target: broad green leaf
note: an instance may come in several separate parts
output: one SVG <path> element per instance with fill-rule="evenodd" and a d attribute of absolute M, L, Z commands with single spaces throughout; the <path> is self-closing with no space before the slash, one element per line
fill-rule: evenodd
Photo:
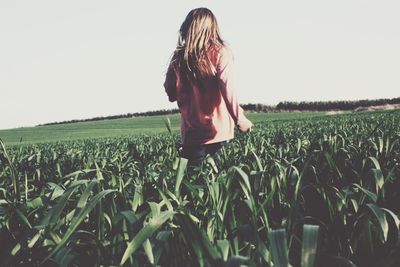
<path fill-rule="evenodd" d="M 163 200 L 163 201 L 167 207 L 167 208 L 169 211 L 173 211 L 173 207 L 171 203 L 164 193 L 163 193 L 161 189 L 157 188 L 157 190 L 159 194 Z"/>
<path fill-rule="evenodd" d="M 263 171 L 263 167 L 262 166 L 261 161 L 260 159 L 254 151 L 251 151 L 251 152 L 253 155 L 256 161 L 259 171 Z"/>
<path fill-rule="evenodd" d="M 230 247 L 229 241 L 225 239 L 223 240 L 217 240 L 217 244 L 221 252 L 222 257 L 224 261 L 227 261 Z"/>
<path fill-rule="evenodd" d="M 388 225 L 385 215 L 381 208 L 374 204 L 371 203 L 366 206 L 370 209 L 377 220 L 378 222 L 383 235 L 384 240 L 386 243 L 389 228 Z"/>
<path fill-rule="evenodd" d="M 375 169 L 381 170 L 380 164 L 379 164 L 378 160 L 374 157 L 370 156 L 372 157 L 368 157 L 368 159 L 372 162 L 375 167 Z"/>
<path fill-rule="evenodd" d="M 38 197 L 34 198 L 35 199 L 29 201 L 28 203 L 27 201 L 27 207 L 34 209 L 40 207 L 42 207 L 44 204 L 42 198 L 43 197 Z"/>
<path fill-rule="evenodd" d="M 17 208 L 15 211 L 19 218 L 30 228 L 32 228 L 32 227 L 27 217 Z"/>
<path fill-rule="evenodd" d="M 302 258 L 301 267 L 313 267 L 317 253 L 318 237 L 319 226 L 317 225 L 307 225 L 307 224 L 303 226 L 302 252 Z"/>
<path fill-rule="evenodd" d="M 98 182 L 96 180 L 92 180 L 86 187 L 83 193 L 82 193 L 76 206 L 75 212 L 74 216 L 85 206 L 89 197 L 90 196 L 95 185 L 97 185 Z"/>
<path fill-rule="evenodd" d="M 169 133 L 172 134 L 172 131 L 171 122 L 169 118 L 170 117 L 165 117 L 164 120 L 165 125 Z"/>
<path fill-rule="evenodd" d="M 364 188 L 358 184 L 353 183 L 352 185 L 360 190 L 374 202 L 378 201 L 377 200 L 377 198 L 376 194 L 375 194 L 368 190 Z"/>
<path fill-rule="evenodd" d="M 211 156 L 207 156 L 206 161 L 213 169 L 214 172 L 217 173 L 218 173 L 218 169 L 213 157 Z"/>
<path fill-rule="evenodd" d="M 262 241 L 263 240 L 258 240 L 257 247 L 258 251 L 265 262 L 269 263 L 271 261 L 271 257 L 270 253 L 265 245 Z"/>
<path fill-rule="evenodd" d="M 197 225 L 194 224 L 190 217 L 185 214 L 180 214 L 176 216 L 177 220 L 180 225 L 185 237 L 186 243 L 189 249 L 193 255 L 191 256 L 196 256 L 200 266 L 204 266 L 206 260 L 211 263 L 210 264 L 221 257 L 219 251 L 215 248 L 207 237 L 206 233 L 200 229 Z"/>
<path fill-rule="evenodd" d="M 92 198 L 86 206 L 74 217 L 73 221 L 66 232 L 61 240 L 57 245 L 55 249 L 51 251 L 49 255 L 45 258 L 44 262 L 49 259 L 60 249 L 61 249 L 71 236 L 88 214 L 89 214 L 102 198 L 111 193 L 116 192 L 115 190 L 105 190 L 100 192 Z"/>
<path fill-rule="evenodd" d="M 31 239 L 28 244 L 28 247 L 31 248 L 34 246 L 39 239 L 43 233 L 45 231 L 42 229 L 38 231 Z"/>
<path fill-rule="evenodd" d="M 288 251 L 286 235 L 286 231 L 283 229 L 276 229 L 278 230 L 273 230 L 268 233 L 268 238 L 270 245 L 270 250 L 272 257 L 274 265 L 274 266 L 281 267 L 285 267 L 289 266 Z"/>
<path fill-rule="evenodd" d="M 138 219 L 136 215 L 133 211 L 128 210 L 126 211 L 122 211 L 121 213 L 127 220 L 130 224 L 131 224 L 135 223 Z"/>
<path fill-rule="evenodd" d="M 151 219 L 149 223 L 144 226 L 137 234 L 128 245 L 125 251 L 121 260 L 120 264 L 123 265 L 139 247 L 143 245 L 146 240 L 152 236 L 154 232 L 160 228 L 168 219 L 172 217 L 175 213 L 170 211 L 165 211 L 160 214 L 160 215 L 156 217 Z"/>
<path fill-rule="evenodd" d="M 14 166 L 11 159 L 6 150 L 5 145 L 1 138 L 0 139 L 0 143 L 4 157 L 7 161 L 8 164 L 11 171 L 11 178 L 13 189 L 13 194 L 14 200 L 18 202 L 21 198 L 20 193 L 18 176 L 17 171 Z"/>
<path fill-rule="evenodd" d="M 149 239 L 146 239 L 143 244 L 143 246 L 145 253 L 146 254 L 148 258 L 150 263 L 153 264 L 154 264 L 154 259 L 153 250 Z"/>
<path fill-rule="evenodd" d="M 395 223 L 396 229 L 397 227 L 397 231 L 399 231 L 400 226 L 400 222 L 399 217 L 390 210 L 385 208 L 382 208 L 382 210 L 389 214 L 392 218 Z"/>
<path fill-rule="evenodd" d="M 143 194 L 142 189 L 143 189 L 141 185 L 137 185 L 135 186 L 134 197 L 132 203 L 132 207 L 133 211 L 136 211 L 139 206 L 143 204 Z"/>
<path fill-rule="evenodd" d="M 382 171 L 379 169 L 372 169 L 371 171 L 373 179 L 374 177 L 374 182 L 376 186 L 376 192 L 378 193 L 379 190 L 382 189 L 382 188 L 384 184 L 384 179 Z"/>
<path fill-rule="evenodd" d="M 175 192 L 175 194 L 179 199 L 180 193 L 180 188 L 183 177 L 187 166 L 188 160 L 189 159 L 184 158 L 180 158 L 179 165 L 176 174 Z"/>
<path fill-rule="evenodd" d="M 148 204 L 150 207 L 151 213 L 151 217 L 155 217 L 159 216 L 159 215 L 161 212 L 161 208 L 160 204 L 153 202 L 148 202 Z"/>

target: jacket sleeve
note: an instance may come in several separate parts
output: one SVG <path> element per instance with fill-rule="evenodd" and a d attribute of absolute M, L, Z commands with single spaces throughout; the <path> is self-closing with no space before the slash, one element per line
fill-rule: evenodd
<path fill-rule="evenodd" d="M 172 64 L 170 64 L 167 71 L 165 80 L 164 85 L 165 91 L 167 94 L 170 102 L 173 102 L 177 100 L 177 82 L 176 73 Z"/>
<path fill-rule="evenodd" d="M 243 110 L 240 106 L 237 97 L 234 78 L 233 65 L 233 56 L 230 50 L 225 47 L 221 49 L 217 66 L 217 73 L 219 80 L 221 93 L 225 101 L 228 110 L 236 125 L 241 132 L 246 132 L 252 127 L 252 123 L 245 117 Z"/>

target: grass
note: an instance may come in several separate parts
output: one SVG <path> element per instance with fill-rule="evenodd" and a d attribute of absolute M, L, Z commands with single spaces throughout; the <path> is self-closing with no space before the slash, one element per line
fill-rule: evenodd
<path fill-rule="evenodd" d="M 15 129 L 0 130 L 0 137 L 7 145 L 26 144 L 61 141 L 85 139 L 128 136 L 142 134 L 156 134 L 166 132 L 165 124 L 164 120 L 166 116 L 151 116 L 149 117 L 140 117 L 98 121 L 42 126 L 17 128 Z M 295 113 L 246 113 L 250 120 L 256 123 L 266 121 L 289 120 L 319 116 L 324 116 L 326 112 L 297 112 Z M 173 131 L 178 133 L 180 122 L 179 114 L 169 115 Z"/>

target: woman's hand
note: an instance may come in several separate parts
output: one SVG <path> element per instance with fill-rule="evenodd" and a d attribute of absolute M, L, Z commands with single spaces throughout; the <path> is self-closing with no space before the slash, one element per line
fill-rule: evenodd
<path fill-rule="evenodd" d="M 244 133 L 251 132 L 253 125 L 253 124 L 250 120 L 246 119 L 239 121 L 237 125 L 237 126 L 241 133 L 242 132 Z"/>

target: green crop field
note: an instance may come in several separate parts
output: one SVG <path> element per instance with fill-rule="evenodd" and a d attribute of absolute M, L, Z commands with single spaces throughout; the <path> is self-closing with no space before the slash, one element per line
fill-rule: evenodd
<path fill-rule="evenodd" d="M 163 117 L 142 118 L 26 128 L 0 131 L 0 137 L 6 142 L 0 144 L 0 266 L 281 266 L 400 266 L 399 216 L 400 209 L 400 111 L 329 115 L 322 113 L 248 114 L 257 125 L 250 134 L 239 134 L 216 155 L 209 159 L 198 169 L 186 169 L 187 160 L 178 158 L 178 116 L 170 116 L 173 131 L 168 131 Z"/>
<path fill-rule="evenodd" d="M 82 139 L 91 139 L 95 138 L 128 136 L 140 134 L 154 134 L 166 132 L 165 122 L 165 118 L 170 118 L 172 130 L 178 132 L 180 126 L 179 115 L 175 114 L 176 115 L 141 117 L 119 119 L 77 123 L 20 128 L 5 130 L 0 130 L 0 138 L 9 145 L 19 144 L 20 142 L 24 144 L 29 144 L 41 142 L 73 140 Z M 247 113 L 247 115 L 252 121 L 256 123 L 264 121 L 287 120 L 301 118 L 307 118 L 324 115 L 324 112 L 300 112 L 298 113 Z"/>

